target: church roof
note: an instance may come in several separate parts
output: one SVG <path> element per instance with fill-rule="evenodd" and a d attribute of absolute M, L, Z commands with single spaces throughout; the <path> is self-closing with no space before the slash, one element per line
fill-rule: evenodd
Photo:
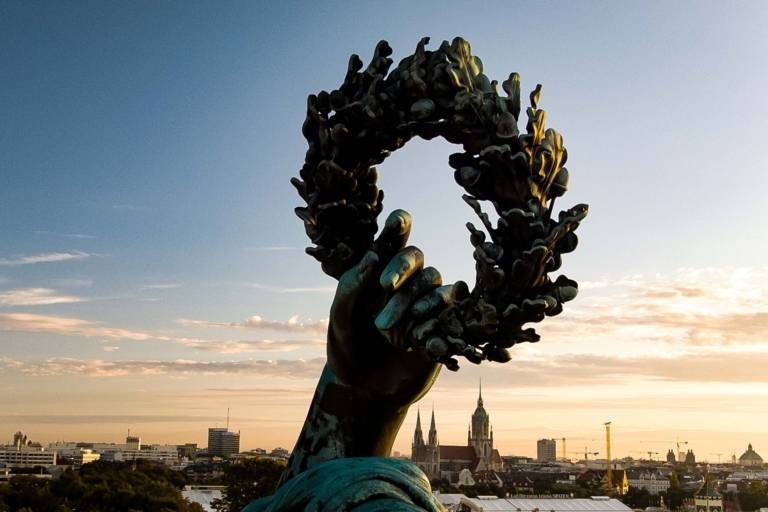
<path fill-rule="evenodd" d="M 739 457 L 739 461 L 757 461 L 761 462 L 763 461 L 762 457 L 753 450 L 751 443 L 750 443 L 746 451 Z"/>
<path fill-rule="evenodd" d="M 463 460 L 472 461 L 476 459 L 476 452 L 472 446 L 448 445 L 440 445 L 440 459 L 445 460 Z"/>
<path fill-rule="evenodd" d="M 475 417 L 484 417 L 482 418 L 488 417 L 488 415 L 484 408 L 484 405 L 482 395 L 482 383 L 480 383 L 479 389 L 479 393 L 477 403 L 477 407 L 472 416 Z"/>
<path fill-rule="evenodd" d="M 715 483 L 712 479 L 703 484 L 702 486 L 696 494 L 695 497 L 700 498 L 720 498 L 720 494 L 715 488 Z"/>

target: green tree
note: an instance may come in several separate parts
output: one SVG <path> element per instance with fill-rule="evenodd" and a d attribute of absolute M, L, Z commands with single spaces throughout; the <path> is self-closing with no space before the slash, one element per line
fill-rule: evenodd
<path fill-rule="evenodd" d="M 670 489 L 673 489 L 678 490 L 680 487 L 680 483 L 679 478 L 676 472 L 672 472 L 669 477 L 670 485 Z"/>
<path fill-rule="evenodd" d="M 28 508 L 37 512 L 55 512 L 60 502 L 51 492 L 48 481 L 30 476 L 14 476 L 3 490 L 2 496 L 3 500 L 10 511 L 19 511 L 24 508 Z"/>
<path fill-rule="evenodd" d="M 751 482 L 743 488 L 739 490 L 737 497 L 741 510 L 746 511 L 754 511 L 764 507 L 768 507 L 768 484 L 764 481 L 754 481 L 756 482 Z"/>
<path fill-rule="evenodd" d="M 246 459 L 241 462 L 230 464 L 224 470 L 223 484 L 227 486 L 221 499 L 213 502 L 214 509 L 220 512 L 238 512 L 245 506 L 253 500 L 273 494 L 282 473 L 285 469 L 285 465 L 269 459 Z"/>
<path fill-rule="evenodd" d="M 14 476 L 8 484 L 0 486 L 0 512 L 17 512 L 26 509 L 36 512 L 70 512 L 74 510 L 96 512 L 154 511 L 159 512 L 203 512 L 200 504 L 192 504 L 183 499 L 180 489 L 184 484 L 184 476 L 161 465 L 138 462 L 135 466 L 98 461 L 84 466 L 78 471 L 67 470 L 58 480 L 52 481 L 26 476 Z"/>
<path fill-rule="evenodd" d="M 657 500 L 652 499 L 649 491 L 645 488 L 630 487 L 628 492 L 620 499 L 626 504 L 632 508 L 645 508 L 656 504 Z"/>

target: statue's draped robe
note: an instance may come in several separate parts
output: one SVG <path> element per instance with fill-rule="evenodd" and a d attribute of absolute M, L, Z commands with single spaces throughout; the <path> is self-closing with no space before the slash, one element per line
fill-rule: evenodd
<path fill-rule="evenodd" d="M 407 461 L 378 457 L 357 457 L 331 460 L 313 467 L 298 475 L 281 486 L 273 496 L 252 502 L 241 512 L 272 512 L 295 511 L 330 512 L 346 511 L 363 512 L 439 512 L 444 510 L 432 494 L 429 482 L 423 472 L 415 465 Z"/>

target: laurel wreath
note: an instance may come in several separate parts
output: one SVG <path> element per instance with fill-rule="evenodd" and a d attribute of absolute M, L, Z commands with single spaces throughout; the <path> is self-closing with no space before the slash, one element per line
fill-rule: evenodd
<path fill-rule="evenodd" d="M 357 54 L 351 56 L 344 82 L 338 89 L 308 96 L 307 115 L 302 131 L 309 145 L 299 177 L 291 180 L 308 206 L 295 208 L 313 245 L 306 251 L 321 262 L 325 274 L 338 278 L 372 248 L 384 192 L 378 189 L 376 165 L 416 135 L 428 140 L 438 136 L 462 146 L 463 151 L 449 156 L 455 179 L 467 192 L 464 199 L 481 220 L 485 232 L 468 223 L 476 267 L 476 283 L 471 292 L 464 281 L 454 284 L 454 303 L 413 333 L 413 345 L 423 347 L 433 358 L 455 371 L 458 367 L 457 355 L 477 364 L 486 359 L 501 362 L 510 360 L 509 348 L 517 343 L 539 341 L 539 334 L 524 325 L 561 313 L 563 303 L 577 296 L 577 283 L 562 275 L 553 280 L 548 275 L 561 267 L 561 255 L 575 250 L 578 240 L 574 231 L 589 209 L 583 203 L 553 216 L 554 200 L 566 192 L 570 175 L 564 165 L 568 156 L 560 133 L 545 127 L 545 112 L 538 108 L 542 85 L 531 92 L 525 133 L 520 133 L 517 125 L 521 109 L 519 75 L 513 72 L 501 85 L 507 97 L 497 94 L 497 83 L 484 76 L 481 59 L 471 54 L 470 44 L 461 38 L 443 42 L 437 51 L 425 50 L 430 38 L 421 39 L 414 54 L 404 59 L 390 73 L 392 50 L 386 41 L 380 41 L 366 69 Z M 495 227 L 481 207 L 481 201 L 490 202 L 499 216 Z"/>

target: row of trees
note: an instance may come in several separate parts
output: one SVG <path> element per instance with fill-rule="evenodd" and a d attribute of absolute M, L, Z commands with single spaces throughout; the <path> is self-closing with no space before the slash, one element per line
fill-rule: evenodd
<path fill-rule="evenodd" d="M 16 475 L 9 482 L 0 484 L 0 512 L 73 512 L 77 511 L 100 512 L 204 512 L 199 504 L 191 503 L 182 498 L 181 490 L 187 482 L 184 474 L 170 470 L 167 466 L 142 461 L 132 464 L 97 461 L 85 465 L 77 471 L 68 470 L 55 480 L 37 478 L 31 475 Z M 212 503 L 217 512 L 238 512 L 252 500 L 273 494 L 285 465 L 269 460 L 256 459 L 225 466 L 224 475 L 219 483 L 228 487 L 222 498 Z"/>
<path fill-rule="evenodd" d="M 13 477 L 8 483 L 0 484 L 0 512 L 71 512 L 78 511 L 101 512 L 151 511 L 166 512 L 204 512 L 200 505 L 190 503 L 183 499 L 181 493 L 184 483 L 184 476 L 161 465 L 138 462 L 134 465 L 97 461 L 85 465 L 78 471 L 68 470 L 55 480 L 49 480 L 23 475 Z"/>

